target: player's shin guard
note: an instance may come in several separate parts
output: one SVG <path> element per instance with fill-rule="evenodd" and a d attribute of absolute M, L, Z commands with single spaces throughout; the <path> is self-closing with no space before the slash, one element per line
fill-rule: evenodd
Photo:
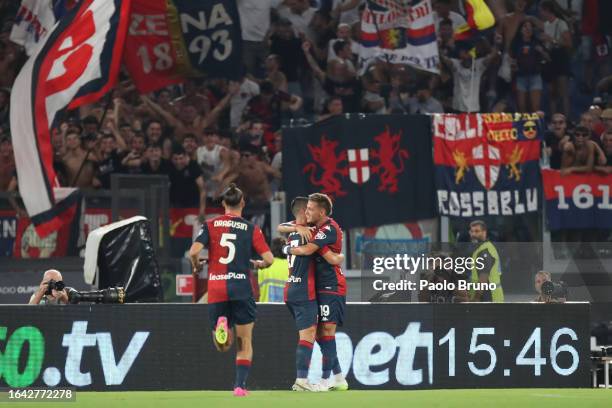
<path fill-rule="evenodd" d="M 249 372 L 251 365 L 251 361 L 244 359 L 236 359 L 236 374 L 234 388 L 238 387 L 246 390 L 246 383 Z"/>
<path fill-rule="evenodd" d="M 336 345 L 335 340 L 335 336 L 322 336 L 317 339 L 323 356 L 322 367 L 323 371 L 322 376 L 323 379 L 329 379 L 334 363 L 337 359 Z"/>
<path fill-rule="evenodd" d="M 296 359 L 297 379 L 306 379 L 308 376 L 308 372 L 313 349 L 313 343 L 305 340 L 299 340 L 296 351 Z"/>

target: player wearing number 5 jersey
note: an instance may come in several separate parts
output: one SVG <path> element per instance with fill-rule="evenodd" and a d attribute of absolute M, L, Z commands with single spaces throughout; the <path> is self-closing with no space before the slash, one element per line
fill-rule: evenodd
<path fill-rule="evenodd" d="M 285 301 L 295 321 L 299 336 L 299 340 L 296 350 L 296 367 L 297 371 L 296 380 L 291 389 L 298 391 L 320 391 L 320 387 L 314 384 L 310 384 L 307 379 L 313 346 L 315 339 L 318 320 L 318 305 L 316 300 L 315 281 L 316 264 L 314 259 L 314 255 L 306 256 L 288 255 L 289 277 L 285 286 Z M 305 212 L 308 201 L 307 197 L 296 197 L 290 205 L 296 221 L 279 225 L 278 231 L 282 233 L 289 233 L 287 242 L 289 247 L 297 247 L 307 244 L 313 233 L 306 225 L 306 217 Z M 332 265 L 339 265 L 344 259 L 344 255 L 329 251 L 325 251 L 324 259 Z"/>
<path fill-rule="evenodd" d="M 321 389 L 340 390 L 348 390 L 348 385 L 342 374 L 337 357 L 335 337 L 336 327 L 343 324 L 346 299 L 346 280 L 339 265 L 332 265 L 323 258 L 328 251 L 339 253 L 342 247 L 342 232 L 339 226 L 330 216 L 332 212 L 332 203 L 330 198 L 324 194 L 316 193 L 309 196 L 305 213 L 308 224 L 316 227 L 313 239 L 305 245 L 297 247 L 285 247 L 286 253 L 293 255 L 314 255 L 316 274 L 316 290 L 319 313 L 317 332 L 317 341 L 320 345 L 323 356 L 323 380 L 321 384 Z M 335 375 L 333 384 L 330 377 L 332 370 Z"/>
<path fill-rule="evenodd" d="M 208 248 L 208 304 L 210 322 L 213 329 L 213 342 L 219 351 L 226 352 L 232 345 L 232 330 L 235 326 L 235 334 L 237 338 L 236 375 L 234 387 L 234 396 L 246 396 L 246 382 L 252 359 L 252 332 L 256 315 L 256 308 L 251 285 L 250 274 L 251 262 L 259 268 L 267 267 L 273 263 L 273 256 L 259 227 L 241 217 L 245 203 L 242 191 L 232 183 L 223 194 L 224 215 L 206 221 L 190 250 L 190 255 L 194 273 L 200 272 L 201 266 L 199 259 L 200 252 L 204 247 Z M 263 261 L 250 261 L 254 251 L 262 257 Z"/>

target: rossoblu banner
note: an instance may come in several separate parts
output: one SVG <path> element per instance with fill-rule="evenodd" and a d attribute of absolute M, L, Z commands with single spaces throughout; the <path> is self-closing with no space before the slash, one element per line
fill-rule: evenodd
<path fill-rule="evenodd" d="M 403 389 L 525 387 L 589 387 L 589 305 L 584 303 L 571 304 L 348 304 L 346 312 L 346 324 L 337 335 L 339 363 L 353 389 Z M 148 390 L 231 389 L 234 372 L 232 355 L 216 352 L 211 342 L 207 305 L 175 304 L 130 304 L 126 305 L 20 306 L 0 306 L 0 387 L 72 386 L 84 390 Z M 250 389 L 289 389 L 294 379 L 295 348 L 297 339 L 293 323 L 284 305 L 258 305 L 258 319 L 255 327 L 253 368 L 249 379 Z M 321 353 L 316 346 L 310 373 L 311 380 L 317 382 L 321 372 Z"/>
<path fill-rule="evenodd" d="M 489 113 L 487 114 L 437 114 L 433 116 L 434 154 L 435 173 L 439 213 L 447 216 L 468 218 L 488 216 L 504 216 L 521 215 L 538 211 L 541 207 L 538 201 L 540 184 L 539 158 L 543 124 L 537 114 L 505 113 Z"/>

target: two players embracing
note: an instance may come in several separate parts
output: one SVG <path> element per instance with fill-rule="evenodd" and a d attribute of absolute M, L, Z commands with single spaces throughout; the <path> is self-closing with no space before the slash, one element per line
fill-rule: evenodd
<path fill-rule="evenodd" d="M 289 233 L 287 244 L 282 250 L 288 256 L 289 268 L 289 276 L 285 289 L 285 301 L 296 323 L 296 327 L 299 333 L 299 340 L 296 351 L 296 380 L 292 389 L 298 391 L 309 391 L 348 390 L 348 384 L 342 374 L 337 356 L 335 336 L 337 326 L 342 326 L 346 300 L 346 281 L 340 266 L 345 256 L 341 254 L 342 244 L 342 230 L 331 217 L 333 206 L 330 198 L 326 194 L 316 193 L 306 197 L 296 197 L 290 207 L 296 221 L 279 225 L 278 232 Z M 323 370 L 322 381 L 318 384 L 310 384 L 307 379 L 315 339 L 319 344 L 323 358 L 322 366 Z"/>

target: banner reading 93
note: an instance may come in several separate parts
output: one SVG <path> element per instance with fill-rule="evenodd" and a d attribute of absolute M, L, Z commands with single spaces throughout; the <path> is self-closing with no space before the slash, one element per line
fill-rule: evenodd
<path fill-rule="evenodd" d="M 352 389 L 393 389 L 553 387 L 590 387 L 589 308 L 587 303 L 555 304 L 386 304 L 347 304 L 346 325 L 337 332 L 338 359 Z M 234 370 L 232 360 L 214 350 L 207 321 L 207 305 L 168 304 L 164 305 L 127 304 L 123 305 L 79 305 L 48 307 L 0 306 L 0 387 L 75 387 L 80 390 L 152 390 L 227 389 L 232 383 Z M 294 377 L 295 329 L 289 313 L 282 304 L 258 304 L 258 317 L 254 338 L 254 363 L 250 377 L 251 389 L 290 389 Z M 317 381 L 321 374 L 321 351 L 315 346 L 310 372 L 311 380 Z"/>

